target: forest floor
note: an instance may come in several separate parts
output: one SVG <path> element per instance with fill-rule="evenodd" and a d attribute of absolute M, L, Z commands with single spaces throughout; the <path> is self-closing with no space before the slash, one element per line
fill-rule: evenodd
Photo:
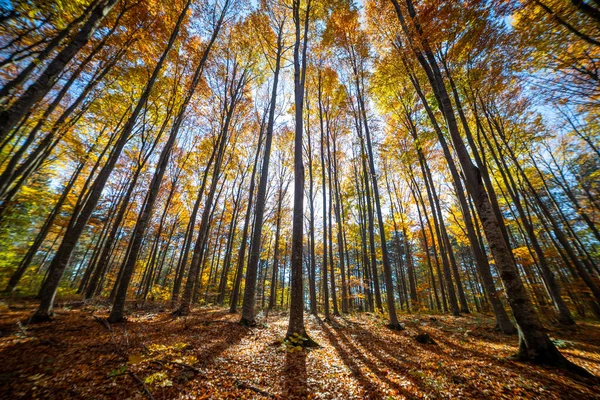
<path fill-rule="evenodd" d="M 0 302 L 0 398 L 162 399 L 185 398 L 209 399 L 270 398 L 358 399 L 367 398 L 504 398 L 577 399 L 600 398 L 598 380 L 578 378 L 562 371 L 507 360 L 517 349 L 517 336 L 505 336 L 493 330 L 493 318 L 483 315 L 467 315 L 460 317 L 399 314 L 407 329 L 395 332 L 385 327 L 385 320 L 372 313 L 333 318 L 329 323 L 311 316 L 306 317 L 307 333 L 322 346 L 309 350 L 299 350 L 282 345 L 287 325 L 287 315 L 281 311 L 259 316 L 260 326 L 249 328 L 237 324 L 239 317 L 221 308 L 195 308 L 188 318 L 174 318 L 165 307 L 154 305 L 134 309 L 126 323 L 108 325 L 103 320 L 110 310 L 103 304 L 65 303 L 56 309 L 56 318 L 51 322 L 27 326 L 26 321 L 35 309 L 35 302 Z M 572 330 L 549 329 L 550 336 L 569 359 L 600 377 L 600 324 L 582 322 Z M 420 344 L 414 338 L 419 333 L 428 333 L 437 344 Z"/>

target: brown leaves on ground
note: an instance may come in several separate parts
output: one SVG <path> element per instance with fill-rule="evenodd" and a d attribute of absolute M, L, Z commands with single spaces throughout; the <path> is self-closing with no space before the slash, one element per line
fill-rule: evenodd
<path fill-rule="evenodd" d="M 59 309 L 55 321 L 37 325 L 20 325 L 35 309 L 31 306 L 2 310 L 0 321 L 0 398 L 92 398 L 96 399 L 125 398 L 137 399 L 306 398 L 323 399 L 400 398 L 593 398 L 598 396 L 596 382 L 572 376 L 558 369 L 546 368 L 506 360 L 517 351 L 517 338 L 505 336 L 492 330 L 493 320 L 489 316 L 437 317 L 402 315 L 407 330 L 394 332 L 385 327 L 385 320 L 368 314 L 339 317 L 327 323 L 310 315 L 306 317 L 307 333 L 322 346 L 311 351 L 291 349 L 282 342 L 287 326 L 287 315 L 273 312 L 259 327 L 249 328 L 237 324 L 239 316 L 218 308 L 199 308 L 186 318 L 175 318 L 165 310 L 151 307 L 136 311 L 125 324 L 106 325 L 98 317 L 107 317 L 107 309 L 88 306 L 73 310 Z M 549 332 L 566 357 L 600 377 L 600 325 L 581 322 L 574 330 Z M 420 344 L 415 339 L 416 335 L 428 333 L 436 344 Z"/>

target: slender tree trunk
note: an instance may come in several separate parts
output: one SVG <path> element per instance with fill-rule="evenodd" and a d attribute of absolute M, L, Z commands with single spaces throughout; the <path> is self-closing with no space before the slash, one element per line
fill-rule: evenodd
<path fill-rule="evenodd" d="M 588 372 L 568 361 L 558 350 L 550 340 L 541 323 L 535 311 L 521 279 L 513 258 L 509 243 L 505 238 L 500 227 L 504 223 L 497 219 L 482 181 L 480 172 L 473 164 L 467 149 L 460 134 L 452 105 L 436 60 L 429 48 L 418 23 L 412 0 L 406 0 L 411 21 L 417 28 L 417 34 L 420 44 L 424 46 L 424 51 L 410 44 L 426 74 L 444 115 L 453 144 L 462 167 L 466 185 L 473 198 L 495 261 L 508 296 L 508 300 L 518 325 L 520 341 L 519 358 L 545 364 L 559 365 L 581 373 Z M 397 0 L 391 0 L 404 32 L 411 40 L 413 33 L 409 30 L 404 18 L 404 14 Z"/>
<path fill-rule="evenodd" d="M 377 179 L 377 174 L 375 168 L 370 129 L 369 130 L 367 115 L 362 93 L 360 90 L 360 86 L 357 81 L 358 99 L 364 123 L 366 138 L 367 156 L 369 164 L 369 174 L 372 180 L 373 194 L 375 201 L 375 207 L 377 214 L 378 224 L 380 239 L 385 283 L 388 311 L 390 319 L 390 327 L 397 329 L 401 328 L 397 318 L 394 300 L 392 275 L 387 246 L 387 241 L 384 226 L 383 216 L 381 209 L 380 198 Z"/>
<path fill-rule="evenodd" d="M 56 253 L 50 267 L 47 283 L 40 292 L 39 296 L 41 300 L 39 307 L 30 322 L 47 321 L 52 313 L 54 300 L 59 284 L 72 253 L 100 197 L 106 183 L 134 127 L 139 114 L 146 103 L 160 71 L 169 52 L 175 41 L 189 5 L 188 1 L 175 26 L 168 43 L 155 68 L 133 112 L 129 118 L 118 139 L 107 162 L 99 173 L 90 190 L 88 200 L 83 207 L 77 221 L 68 228 L 63 240 Z"/>
<path fill-rule="evenodd" d="M 367 305 L 366 309 L 371 312 L 374 311 L 374 301 L 371 289 L 371 281 L 370 274 L 371 268 L 369 264 L 369 259 L 368 254 L 365 222 L 366 218 L 363 202 L 363 196 L 359 194 L 358 200 L 359 222 L 359 226 L 361 242 L 362 265 L 364 269 L 364 280 L 363 278 L 364 289 L 366 293 L 367 301 Z M 356 181 L 357 193 L 361 193 L 360 184 L 362 180 L 360 174 L 355 174 L 357 177 Z"/>
<path fill-rule="evenodd" d="M 82 161 L 77 167 L 64 189 L 53 209 L 46 219 L 42 227 L 38 233 L 34 242 L 29 248 L 25 256 L 21 261 L 9 280 L 4 292 L 8 293 L 13 291 L 20 280 L 29 267 L 31 262 L 43 243 L 62 207 L 83 168 L 85 165 L 85 161 Z"/>
<path fill-rule="evenodd" d="M 217 304 L 223 304 L 225 297 L 226 288 L 228 280 L 231 258 L 237 227 L 239 210 L 241 203 L 241 198 L 244 178 L 247 171 L 246 169 L 243 174 L 234 202 L 234 205 L 232 214 L 232 218 L 228 235 L 226 252 L 225 256 L 218 289 Z"/>
<path fill-rule="evenodd" d="M 272 90 L 269 108 L 269 115 L 267 124 L 265 146 L 260 177 L 257 194 L 253 232 L 246 275 L 246 282 L 244 294 L 241 322 L 246 325 L 255 325 L 256 278 L 258 265 L 260 257 L 262 230 L 266 198 L 271 150 L 275 118 L 275 110 L 277 103 L 277 94 L 283 47 L 283 27 L 281 24 L 277 38 L 277 53 L 276 55 Z"/>
<path fill-rule="evenodd" d="M 330 271 L 331 289 L 333 309 L 333 316 L 339 316 L 336 285 L 335 272 L 333 245 L 333 224 L 332 220 L 333 206 L 333 198 L 332 175 L 331 154 L 329 142 L 331 138 L 329 123 L 329 112 L 326 113 L 326 126 L 327 140 L 325 141 L 327 150 L 327 187 L 329 195 L 328 204 L 328 227 L 327 232 L 329 244 L 329 259 Z"/>
<path fill-rule="evenodd" d="M 323 250 L 323 255 L 321 268 L 323 297 L 325 319 L 330 320 L 330 314 L 329 287 L 328 278 L 328 244 L 327 235 L 328 231 L 327 214 L 327 194 L 326 187 L 327 181 L 326 177 L 325 154 L 325 143 L 326 139 L 325 135 L 324 120 L 322 93 L 322 78 L 321 71 L 319 71 L 318 78 L 318 100 L 320 135 L 320 152 L 321 170 L 322 192 L 322 198 L 323 238 L 322 242 Z"/>
<path fill-rule="evenodd" d="M 218 149 L 215 163 L 212 175 L 212 180 L 206 200 L 201 220 L 198 236 L 194 248 L 190 267 L 184 293 L 179 306 L 175 313 L 177 315 L 185 315 L 189 314 L 192 300 L 194 285 L 201 276 L 200 265 L 203 258 L 210 225 L 210 216 L 213 210 L 213 203 L 218 183 L 223 162 L 224 151 L 229 140 L 229 132 L 233 115 L 237 105 L 241 99 L 242 92 L 247 80 L 247 71 L 243 71 L 239 77 L 238 74 L 237 66 L 234 66 L 231 79 L 225 90 L 227 94 L 224 122 L 218 137 L 217 142 Z"/>
<path fill-rule="evenodd" d="M 275 305 L 276 299 L 277 280 L 279 263 L 279 256 L 281 219 L 281 214 L 282 204 L 283 198 L 287 192 L 288 187 L 290 182 L 288 182 L 284 190 L 283 185 L 283 181 L 282 183 L 279 192 L 276 215 L 276 229 L 275 233 L 274 256 L 272 274 L 271 280 L 271 284 L 268 309 L 272 309 Z"/>
<path fill-rule="evenodd" d="M 291 266 L 291 279 L 290 288 L 291 292 L 289 321 L 286 338 L 296 337 L 305 338 L 301 341 L 306 345 L 315 344 L 312 340 L 308 338 L 304 325 L 304 299 L 302 257 L 303 249 L 304 187 L 304 167 L 302 158 L 303 154 L 302 148 L 304 91 L 306 74 L 308 33 L 311 8 L 311 0 L 307 0 L 304 19 L 304 31 L 302 49 L 302 60 L 300 64 L 301 23 L 300 12 L 301 0 L 293 0 L 293 18 L 295 26 L 294 61 L 294 93 L 295 115 L 294 167 L 294 200 L 292 233 Z"/>
<path fill-rule="evenodd" d="M 366 160 L 367 156 L 365 150 L 364 139 L 360 136 L 362 155 L 361 154 L 362 164 L 362 177 L 364 180 L 364 190 L 368 227 L 367 227 L 369 235 L 369 250 L 371 271 L 371 277 L 374 285 L 375 301 L 375 305 L 380 312 L 383 312 L 383 308 L 381 296 L 381 287 L 379 281 L 379 275 L 377 265 L 375 242 L 375 237 L 374 218 L 372 206 L 369 173 Z"/>
<path fill-rule="evenodd" d="M 55 84 L 59 76 L 70 61 L 88 42 L 90 38 L 102 20 L 115 4 L 118 0 L 100 0 L 96 5 L 79 31 L 73 38 L 57 55 L 48 66 L 41 74 L 36 81 L 31 84 L 26 91 L 5 110 L 0 113 L 0 141 L 4 140 L 11 131 L 32 108 L 35 104 L 45 96 Z"/>
<path fill-rule="evenodd" d="M 343 236 L 343 220 L 341 214 L 341 196 L 339 188 L 339 183 L 337 159 L 336 139 L 334 136 L 333 141 L 333 155 L 331 163 L 334 164 L 329 168 L 333 170 L 333 193 L 335 197 L 335 207 L 334 207 L 337 229 L 337 235 L 338 251 L 341 275 L 342 293 L 341 292 L 342 300 L 342 313 L 348 313 L 348 291 L 346 277 L 345 258 L 345 250 Z"/>
<path fill-rule="evenodd" d="M 317 308 L 318 310 L 316 291 L 316 265 L 315 242 L 315 219 L 314 192 L 313 159 L 312 144 L 310 130 L 310 102 L 308 97 L 306 102 L 307 114 L 307 127 L 306 131 L 307 137 L 308 161 L 309 181 L 309 208 L 310 212 L 309 229 L 310 251 L 309 282 L 310 311 L 312 315 L 317 315 Z"/>

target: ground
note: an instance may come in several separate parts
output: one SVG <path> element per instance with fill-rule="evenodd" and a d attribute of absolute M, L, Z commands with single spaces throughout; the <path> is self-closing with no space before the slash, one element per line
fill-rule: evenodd
<path fill-rule="evenodd" d="M 196 308 L 188 318 L 173 318 L 168 308 L 154 305 L 133 309 L 127 322 L 111 325 L 105 322 L 109 309 L 101 304 L 67 303 L 56 309 L 56 318 L 51 322 L 27 326 L 26 320 L 35 309 L 35 302 L 3 303 L 0 307 L 0 398 L 13 399 L 50 398 L 138 399 L 305 398 L 323 399 L 482 398 L 504 398 L 577 399 L 600 398 L 597 381 L 567 374 L 560 370 L 511 361 L 507 358 L 517 351 L 517 338 L 494 332 L 492 317 L 483 315 L 470 315 L 459 317 L 424 315 L 399 315 L 407 329 L 394 332 L 385 326 L 385 320 L 374 314 L 364 314 L 336 317 L 328 322 L 306 315 L 307 332 L 322 347 L 305 350 L 281 342 L 287 328 L 287 315 L 281 311 L 259 316 L 260 326 L 248 328 L 238 324 L 239 316 L 221 308 Z M 600 324 L 580 322 L 576 328 L 567 331 L 551 327 L 549 333 L 562 352 L 571 360 L 600 377 Z M 436 344 L 422 344 L 414 340 L 416 336 L 427 332 Z"/>

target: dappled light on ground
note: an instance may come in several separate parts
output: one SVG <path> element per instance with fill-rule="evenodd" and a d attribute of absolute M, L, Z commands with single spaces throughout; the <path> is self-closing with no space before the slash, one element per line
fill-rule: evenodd
<path fill-rule="evenodd" d="M 58 309 L 53 322 L 27 326 L 24 321 L 31 313 L 33 305 L 17 307 L 3 308 L 0 319 L 1 338 L 0 345 L 0 398 L 149 398 L 160 399 L 183 398 L 341 398 L 350 399 L 373 398 L 548 398 L 591 398 L 597 394 L 592 381 L 568 375 L 563 371 L 510 361 L 506 358 L 517 351 L 517 337 L 501 335 L 493 329 L 493 318 L 480 315 L 457 317 L 421 315 L 400 315 L 407 328 L 402 331 L 392 331 L 385 327 L 385 320 L 374 314 L 338 317 L 328 321 L 306 315 L 308 334 L 321 345 L 313 350 L 293 350 L 282 342 L 287 326 L 287 314 L 280 312 L 258 315 L 259 326 L 249 328 L 237 324 L 239 316 L 218 308 L 196 308 L 188 318 L 174 318 L 165 307 L 149 306 L 136 310 L 126 323 L 108 324 L 103 321 L 109 311 L 100 305 Z M 600 376 L 600 325 L 581 322 L 576 329 L 549 332 L 566 357 Z M 437 344 L 420 344 L 413 338 L 420 333 L 428 333 Z"/>

